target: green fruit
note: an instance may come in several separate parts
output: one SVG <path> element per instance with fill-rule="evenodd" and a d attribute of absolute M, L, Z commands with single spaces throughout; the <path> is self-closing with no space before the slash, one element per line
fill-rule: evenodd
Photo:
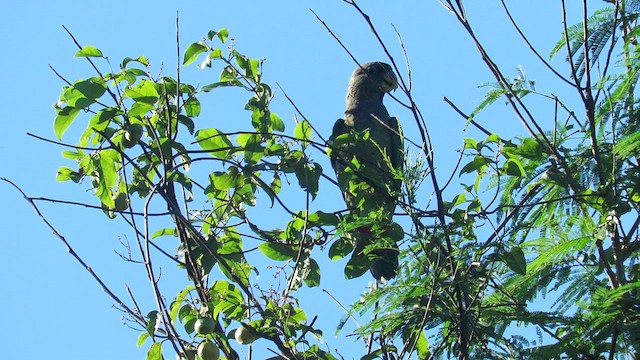
<path fill-rule="evenodd" d="M 196 320 L 194 327 L 195 330 L 198 334 L 203 335 L 210 334 L 214 332 L 215 328 L 215 324 L 212 318 L 208 317 L 204 317 Z"/>
<path fill-rule="evenodd" d="M 242 324 L 235 332 L 235 338 L 238 343 L 243 345 L 247 345 L 253 343 L 258 337 L 256 333 L 251 329 L 243 325 Z"/>
<path fill-rule="evenodd" d="M 126 139 L 131 141 L 136 142 L 142 137 L 143 131 L 143 127 L 139 124 L 130 124 L 132 125 L 128 126 L 126 130 L 124 135 Z"/>
<path fill-rule="evenodd" d="M 117 193 L 115 197 L 114 198 L 114 209 L 118 211 L 124 211 L 128 209 L 128 203 L 127 194 L 125 193 Z"/>
<path fill-rule="evenodd" d="M 128 140 L 124 137 L 122 137 L 121 144 L 126 148 L 130 148 L 134 147 L 137 143 L 138 142 L 135 142 Z"/>
<path fill-rule="evenodd" d="M 124 134 L 122 138 L 122 145 L 127 148 L 131 148 L 131 147 L 135 146 L 142 136 L 143 132 L 143 127 L 139 124 L 130 124 L 125 130 Z"/>
<path fill-rule="evenodd" d="M 207 341 L 200 343 L 197 351 L 199 356 L 204 360 L 219 360 L 220 351 L 218 347 L 214 343 Z"/>

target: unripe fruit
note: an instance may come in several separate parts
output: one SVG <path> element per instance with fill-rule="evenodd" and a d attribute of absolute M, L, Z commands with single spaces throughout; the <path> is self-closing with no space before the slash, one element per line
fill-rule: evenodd
<path fill-rule="evenodd" d="M 213 333 L 215 329 L 215 324 L 212 318 L 208 317 L 204 317 L 196 320 L 195 325 L 194 323 L 194 328 L 197 333 L 201 335 L 205 335 Z"/>
<path fill-rule="evenodd" d="M 139 124 L 130 124 L 126 129 L 122 138 L 122 145 L 127 148 L 131 148 L 131 147 L 135 146 L 142 136 L 143 132 L 143 127 Z"/>
<path fill-rule="evenodd" d="M 128 140 L 136 142 L 142 137 L 143 131 L 143 127 L 139 124 L 130 124 L 132 125 L 128 126 L 125 132 L 125 138 Z"/>
<path fill-rule="evenodd" d="M 243 345 L 247 345 L 253 343 L 257 338 L 258 337 L 256 333 L 251 329 L 243 325 L 241 325 L 235 332 L 235 338 L 237 342 Z"/>
<path fill-rule="evenodd" d="M 198 355 L 204 360 L 217 360 L 219 359 L 220 351 L 218 347 L 214 343 L 207 341 L 200 343 L 198 347 Z"/>
<path fill-rule="evenodd" d="M 124 211 L 128 209 L 128 203 L 127 194 L 125 193 L 117 193 L 114 198 L 114 209 L 118 211 Z"/>

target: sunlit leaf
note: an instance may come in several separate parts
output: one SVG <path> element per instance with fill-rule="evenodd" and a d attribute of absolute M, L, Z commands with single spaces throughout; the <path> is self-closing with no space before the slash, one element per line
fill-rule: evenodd
<path fill-rule="evenodd" d="M 313 259 L 309 259 L 309 264 L 306 270 L 306 275 L 304 279 L 305 285 L 309 287 L 316 287 L 320 285 L 320 268 L 317 262 Z M 305 315 L 305 318 L 300 320 L 306 319 Z"/>
<path fill-rule="evenodd" d="M 101 51 L 97 48 L 89 45 L 90 46 L 85 46 L 80 50 L 76 52 L 75 57 L 103 57 L 103 55 Z"/>
<path fill-rule="evenodd" d="M 138 338 L 136 345 L 139 347 L 141 347 L 146 341 L 149 337 L 149 334 L 145 332 L 142 332 Z"/>
<path fill-rule="evenodd" d="M 160 342 L 155 342 L 151 347 L 148 352 L 146 358 L 146 360 L 163 360 L 162 353 L 162 343 Z"/>
<path fill-rule="evenodd" d="M 184 54 L 183 61 L 183 65 L 188 65 L 195 61 L 200 54 L 208 50 L 208 46 L 205 44 L 201 42 L 196 42 L 189 45 Z"/>
<path fill-rule="evenodd" d="M 199 101 L 196 97 L 189 97 L 186 102 L 185 100 L 184 106 L 185 110 L 188 117 L 196 117 L 200 115 L 201 107 L 201 105 Z"/>
<path fill-rule="evenodd" d="M 229 35 L 229 33 L 228 29 L 224 28 L 219 30 L 218 30 L 217 34 L 216 34 L 222 43 L 225 43 Z"/>
<path fill-rule="evenodd" d="M 196 132 L 196 139 L 203 150 L 208 151 L 212 156 L 223 159 L 227 159 L 229 156 L 233 147 L 232 143 L 227 135 L 214 128 L 207 129 L 201 129 Z"/>
<path fill-rule="evenodd" d="M 294 258 L 297 253 L 296 248 L 290 245 L 281 244 L 277 243 L 272 243 L 266 242 L 259 245 L 258 247 L 263 254 L 269 258 L 273 260 L 281 261 L 285 261 Z"/>
<path fill-rule="evenodd" d="M 125 94 L 132 99 L 137 102 L 149 104 L 154 104 L 158 101 L 159 95 L 156 84 L 152 81 L 148 80 L 142 80 L 138 85 L 132 88 L 125 88 Z"/>
<path fill-rule="evenodd" d="M 312 130 L 310 123 L 305 119 L 297 124 L 294 130 L 294 136 L 299 139 L 304 140 L 308 140 L 311 138 Z M 302 145 L 306 145 L 305 141 Z"/>

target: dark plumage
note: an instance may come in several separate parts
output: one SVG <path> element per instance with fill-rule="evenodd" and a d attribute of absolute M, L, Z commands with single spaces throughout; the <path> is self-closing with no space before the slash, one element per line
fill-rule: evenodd
<path fill-rule="evenodd" d="M 355 239 L 355 249 L 351 259 L 368 259 L 372 275 L 378 280 L 382 277 L 388 280 L 395 277 L 398 264 L 398 252 L 396 243 L 382 234 L 392 227 L 392 218 L 402 181 L 393 173 L 400 171 L 403 165 L 403 144 L 398 122 L 395 117 L 390 117 L 383 103 L 384 94 L 397 88 L 398 84 L 396 76 L 390 65 L 380 62 L 371 62 L 358 67 L 352 74 L 347 91 L 345 117 L 336 121 L 330 138 L 331 154 L 331 163 L 335 171 L 347 206 L 351 214 L 363 217 L 373 215 L 376 219 L 377 230 L 372 232 L 372 226 L 363 226 L 350 234 Z"/>

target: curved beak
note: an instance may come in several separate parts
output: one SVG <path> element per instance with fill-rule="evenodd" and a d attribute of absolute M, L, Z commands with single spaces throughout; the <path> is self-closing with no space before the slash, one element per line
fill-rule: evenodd
<path fill-rule="evenodd" d="M 384 79 L 383 90 L 388 93 L 398 88 L 398 83 L 397 78 L 394 72 L 390 71 L 391 72 L 386 72 L 384 75 Z"/>

